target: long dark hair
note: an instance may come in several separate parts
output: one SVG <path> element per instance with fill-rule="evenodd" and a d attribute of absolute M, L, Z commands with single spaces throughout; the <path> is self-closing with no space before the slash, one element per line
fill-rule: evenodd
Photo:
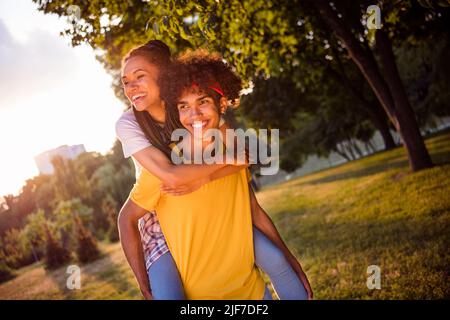
<path fill-rule="evenodd" d="M 161 75 L 171 65 L 171 55 L 169 47 L 163 42 L 159 40 L 151 40 L 145 44 L 135 48 L 128 52 L 128 54 L 123 58 L 122 63 L 123 64 L 129 60 L 130 58 L 138 56 L 143 57 L 158 68 Z M 168 138 L 165 132 L 147 111 L 139 111 L 132 107 L 136 119 L 141 129 L 152 144 L 154 146 L 160 150 L 170 158 L 170 151 Z"/>

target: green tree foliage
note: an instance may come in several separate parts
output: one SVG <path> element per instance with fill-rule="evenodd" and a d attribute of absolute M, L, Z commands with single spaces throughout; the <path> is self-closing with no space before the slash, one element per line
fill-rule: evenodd
<path fill-rule="evenodd" d="M 50 226 L 46 222 L 45 226 L 46 242 L 46 247 L 45 262 L 46 268 L 50 269 L 54 269 L 59 267 L 70 261 L 71 257 L 70 253 L 60 242 L 58 238 L 55 233 L 55 231 L 51 230 Z"/>
<path fill-rule="evenodd" d="M 76 221 L 78 217 L 84 226 L 91 226 L 93 218 L 93 209 L 82 203 L 80 199 L 75 198 L 70 200 L 60 202 L 57 206 L 52 215 L 52 220 L 59 231 L 61 235 L 61 241 L 64 247 L 74 252 L 77 242 L 76 234 L 77 230 Z M 92 226 L 90 229 L 93 230 Z"/>
<path fill-rule="evenodd" d="M 1 256 L 0 258 L 0 283 L 4 282 L 13 278 L 14 276 L 14 274 L 12 270 L 8 266 L 2 258 Z"/>
<path fill-rule="evenodd" d="M 450 115 L 450 92 L 446 89 L 450 81 L 450 62 L 448 58 L 450 50 L 450 39 L 443 38 L 438 40 L 432 39 L 414 44 L 414 45 L 407 43 L 397 48 L 398 56 L 402 58 L 398 60 L 398 66 L 406 87 L 406 89 L 416 112 L 418 121 L 422 126 L 426 124 L 432 124 L 439 125 L 436 121 L 434 116 L 438 116 L 442 117 Z"/>
<path fill-rule="evenodd" d="M 100 256 L 100 252 L 98 248 L 96 239 L 94 238 L 92 234 L 83 224 L 79 216 L 74 217 L 75 222 L 77 243 L 76 252 L 78 260 L 82 263 L 90 262 L 96 259 Z"/>
<path fill-rule="evenodd" d="M 9 267 L 14 268 L 20 265 L 21 262 L 24 258 L 24 251 L 22 245 L 20 233 L 20 229 L 9 229 L 3 238 L 2 245 L 2 256 L 4 256 L 5 262 Z"/>
<path fill-rule="evenodd" d="M 55 181 L 55 195 L 59 201 L 69 200 L 73 198 L 80 198 L 84 200 L 89 198 L 89 183 L 85 172 L 84 167 L 78 167 L 82 169 L 78 171 L 73 160 L 63 158 L 59 156 L 57 156 L 52 159 L 52 164 L 54 168 L 54 172 L 53 176 Z"/>
<path fill-rule="evenodd" d="M 119 239 L 119 235 L 117 223 L 117 217 L 118 213 L 117 208 L 117 204 L 114 200 L 109 194 L 107 197 L 102 200 L 102 210 L 105 214 L 107 217 L 108 225 L 109 223 L 107 234 L 108 240 L 111 242 L 117 242 Z"/>
<path fill-rule="evenodd" d="M 43 256 L 45 252 L 46 240 L 47 242 L 45 226 L 47 222 L 47 219 L 43 210 L 39 210 L 35 213 L 31 214 L 27 217 L 27 222 L 25 226 L 22 230 L 23 241 L 28 249 L 32 254 L 35 261 L 39 260 Z"/>
<path fill-rule="evenodd" d="M 264 1 L 258 0 L 200 1 L 168 0 L 164 1 L 129 1 L 118 4 L 101 1 L 92 1 L 88 7 L 77 1 L 70 2 L 81 7 L 81 19 L 62 33 L 71 38 L 74 45 L 84 42 L 105 52 L 98 58 L 115 77 L 115 83 L 119 96 L 118 73 L 121 57 L 133 46 L 152 38 L 160 38 L 167 42 L 177 51 L 190 47 L 203 46 L 221 52 L 228 61 L 237 66 L 237 71 L 249 81 L 262 75 L 266 77 L 279 76 L 288 70 L 295 69 L 300 71 L 302 82 L 306 85 L 320 81 L 327 69 L 338 73 L 341 79 L 345 79 L 339 66 L 340 60 L 346 68 L 350 65 L 357 71 L 357 79 L 347 78 L 346 83 L 365 81 L 370 89 L 370 95 L 361 97 L 369 102 L 375 96 L 378 103 L 366 105 L 370 110 L 382 108 L 385 114 L 383 119 L 389 119 L 402 138 L 408 153 L 412 170 L 417 170 L 432 165 L 402 83 L 398 74 L 392 47 L 399 47 L 404 43 L 417 44 L 427 39 L 432 40 L 449 36 L 449 12 L 440 1 L 420 1 L 404 0 L 399 2 L 377 1 L 382 13 L 383 29 L 369 30 L 364 26 L 367 16 L 367 8 L 374 3 L 368 0 L 331 2 L 324 0 L 314 1 L 286 0 Z M 68 3 L 64 1 L 48 1 L 38 0 L 39 9 L 65 16 Z M 100 23 L 100 18 L 108 23 Z"/>
<path fill-rule="evenodd" d="M 117 241 L 117 229 L 115 217 L 121 205 L 126 199 L 134 181 L 134 172 L 131 161 L 124 159 L 120 143 L 116 141 L 110 152 L 104 155 L 92 152 L 82 154 L 77 158 L 72 160 L 56 159 L 56 169 L 54 175 L 40 175 L 28 180 L 19 195 L 10 195 L 4 196 L 4 202 L 0 207 L 0 254 L 7 258 L 6 262 L 8 266 L 15 269 L 43 258 L 50 254 L 48 259 L 53 266 L 54 259 L 58 265 L 59 258 L 52 258 L 55 250 L 58 256 L 58 244 L 70 252 L 76 252 L 80 240 L 77 236 L 77 227 L 75 219 L 77 216 L 89 234 L 93 233 L 97 239 L 103 240 L 106 236 L 109 241 Z M 51 237 L 47 237 L 45 229 L 46 224 L 51 227 Z M 47 248 L 57 248 L 53 251 Z"/>

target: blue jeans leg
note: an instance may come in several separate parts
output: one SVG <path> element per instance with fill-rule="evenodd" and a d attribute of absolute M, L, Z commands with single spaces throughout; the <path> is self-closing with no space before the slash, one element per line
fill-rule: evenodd
<path fill-rule="evenodd" d="M 253 227 L 254 251 L 256 265 L 262 269 L 269 276 L 275 291 L 281 300 L 303 300 L 307 299 L 307 293 L 302 283 L 289 263 L 281 250 L 270 241 L 265 235 L 260 232 L 257 228 Z"/>
<path fill-rule="evenodd" d="M 148 273 L 152 293 L 155 300 L 186 300 L 185 294 L 180 276 L 174 260 L 170 252 L 167 252 L 157 259 L 150 267 Z"/>

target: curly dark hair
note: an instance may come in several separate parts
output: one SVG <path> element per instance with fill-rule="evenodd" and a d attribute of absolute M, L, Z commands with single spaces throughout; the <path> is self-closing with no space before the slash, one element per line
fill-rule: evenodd
<path fill-rule="evenodd" d="M 172 131 L 182 126 L 179 120 L 179 116 L 177 106 L 178 101 L 185 90 L 191 90 L 205 93 L 212 97 L 218 109 L 219 107 L 219 102 L 222 95 L 211 88 L 213 87 L 221 90 L 232 108 L 237 107 L 242 86 L 242 79 L 235 73 L 230 65 L 224 61 L 220 55 L 209 52 L 203 49 L 192 51 L 188 51 L 180 56 L 167 68 L 165 73 L 160 75 L 158 82 L 160 87 L 160 95 L 166 104 L 166 124 L 165 128 L 166 134 L 170 137 Z"/>

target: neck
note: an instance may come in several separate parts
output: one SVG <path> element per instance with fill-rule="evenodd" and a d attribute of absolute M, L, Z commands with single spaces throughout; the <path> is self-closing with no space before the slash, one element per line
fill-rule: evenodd
<path fill-rule="evenodd" d="M 196 146 L 201 148 L 202 152 L 204 151 L 206 147 L 213 143 L 213 139 L 194 139 L 194 138 L 191 132 L 189 134 L 186 139 L 183 140 L 183 144 L 187 151 L 189 152 L 192 159 L 190 160 L 193 160 L 194 148 Z"/>
<path fill-rule="evenodd" d="M 161 124 L 164 124 L 165 122 L 165 107 L 163 103 L 161 101 L 160 103 L 153 105 L 146 109 L 146 113 L 147 111 L 155 121 Z"/>

